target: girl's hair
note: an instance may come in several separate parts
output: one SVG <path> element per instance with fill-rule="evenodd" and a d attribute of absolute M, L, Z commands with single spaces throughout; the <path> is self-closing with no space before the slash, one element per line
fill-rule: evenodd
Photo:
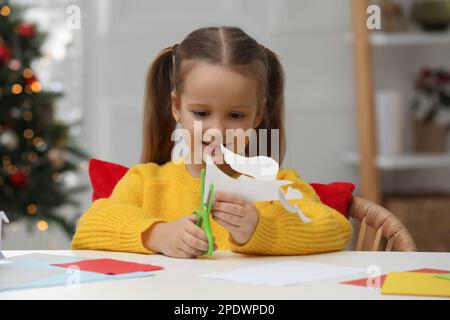
<path fill-rule="evenodd" d="M 284 157 L 286 141 L 284 123 L 284 71 L 276 54 L 258 43 L 253 38 L 237 27 L 209 27 L 198 29 L 192 32 L 179 44 L 166 48 L 154 59 L 149 67 L 146 78 L 144 104 L 143 130 L 141 163 L 153 162 L 159 164 L 163 164 L 171 160 L 171 154 L 174 144 L 170 137 L 177 124 L 171 112 L 171 90 L 175 90 L 180 95 L 183 89 L 183 78 L 196 61 L 205 61 L 212 64 L 225 66 L 252 77 L 256 77 L 260 85 L 260 102 L 266 100 L 266 104 L 262 108 L 262 122 L 254 129 L 279 129 L 279 153 L 278 158 L 281 165 Z M 270 139 L 267 144 L 268 155 L 272 156 Z M 269 140 L 271 135 L 270 130 L 266 131 Z"/>

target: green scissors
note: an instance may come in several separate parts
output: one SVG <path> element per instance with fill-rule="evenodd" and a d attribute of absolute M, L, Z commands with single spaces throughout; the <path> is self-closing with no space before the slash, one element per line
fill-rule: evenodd
<path fill-rule="evenodd" d="M 214 241 L 211 229 L 210 220 L 210 215 L 214 192 L 214 185 L 212 182 L 209 186 L 209 192 L 207 200 L 204 203 L 204 195 L 205 173 L 205 169 L 201 169 L 201 191 L 200 208 L 195 210 L 194 209 L 194 213 L 197 217 L 196 225 L 204 229 L 206 235 L 208 240 L 208 251 L 205 252 L 204 255 L 211 256 L 213 252 L 214 248 Z"/>

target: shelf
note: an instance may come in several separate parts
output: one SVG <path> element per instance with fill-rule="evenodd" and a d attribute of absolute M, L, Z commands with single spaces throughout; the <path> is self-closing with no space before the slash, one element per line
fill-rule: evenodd
<path fill-rule="evenodd" d="M 400 46 L 421 45 L 450 45 L 450 32 L 424 32 L 417 31 L 413 32 L 397 32 L 393 33 L 379 32 L 372 32 L 370 35 L 370 41 L 373 46 L 378 47 Z M 346 39 L 351 42 L 353 41 L 353 35 L 349 34 L 346 35 Z"/>
<path fill-rule="evenodd" d="M 389 156 L 381 156 L 377 157 L 376 161 L 376 165 L 378 169 L 387 170 L 394 170 L 417 169 L 426 169 L 441 168 L 450 167 L 450 154 L 433 154 L 425 155 L 409 154 L 411 155 Z M 344 162 L 353 165 L 359 165 L 359 155 L 354 152 L 344 155 Z"/>

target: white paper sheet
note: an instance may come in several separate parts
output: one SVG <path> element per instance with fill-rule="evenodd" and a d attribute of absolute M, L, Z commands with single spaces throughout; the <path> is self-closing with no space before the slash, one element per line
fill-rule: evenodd
<path fill-rule="evenodd" d="M 280 287 L 297 284 L 309 281 L 340 277 L 345 275 L 357 273 L 365 273 L 365 269 L 361 268 L 338 266 L 314 263 L 295 261 L 283 262 L 243 268 L 222 272 L 215 272 L 202 275 L 199 277 L 226 280 L 249 284 L 263 284 Z"/>

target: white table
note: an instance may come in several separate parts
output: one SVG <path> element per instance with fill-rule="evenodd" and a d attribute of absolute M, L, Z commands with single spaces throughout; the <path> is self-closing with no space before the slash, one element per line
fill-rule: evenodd
<path fill-rule="evenodd" d="M 9 299 L 195 299 L 307 299 L 437 299 L 430 297 L 380 295 L 379 290 L 350 285 L 339 284 L 338 282 L 366 277 L 367 273 L 355 274 L 333 279 L 308 282 L 282 288 L 265 285 L 251 285 L 214 279 L 200 278 L 202 274 L 217 271 L 223 271 L 248 266 L 291 260 L 366 268 L 370 265 L 379 265 L 382 274 L 392 271 L 404 271 L 421 268 L 450 269 L 450 253 L 411 252 L 361 252 L 347 251 L 305 256 L 285 256 L 269 257 L 247 256 L 223 251 L 215 252 L 212 257 L 195 259 L 176 259 L 158 255 L 142 255 L 125 253 L 98 251 L 2 251 L 7 258 L 19 255 L 31 253 L 53 254 L 91 258 L 111 258 L 163 266 L 165 270 L 157 271 L 157 276 L 81 284 L 80 288 L 71 288 L 66 286 L 0 292 L 0 300 Z"/>

